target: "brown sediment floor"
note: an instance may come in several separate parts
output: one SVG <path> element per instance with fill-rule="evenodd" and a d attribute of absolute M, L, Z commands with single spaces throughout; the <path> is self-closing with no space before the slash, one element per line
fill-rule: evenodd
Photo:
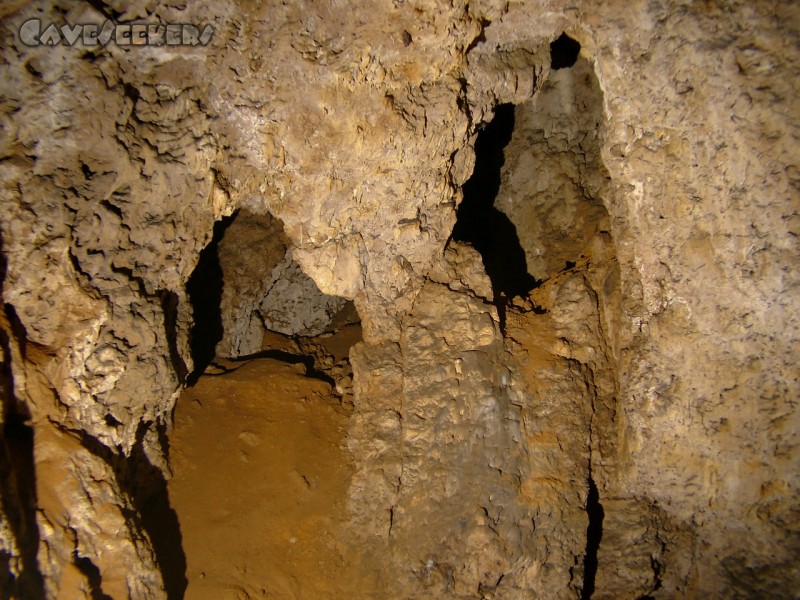
<path fill-rule="evenodd" d="M 306 376 L 304 366 L 264 357 L 244 362 L 218 362 L 230 372 L 202 377 L 195 386 L 185 391 L 176 408 L 173 434 L 170 438 L 173 477 L 169 483 L 170 500 L 179 518 L 187 564 L 187 600 L 262 598 L 370 598 L 374 587 L 373 571 L 343 528 L 347 518 L 346 497 L 353 470 L 345 442 L 349 412 L 326 381 Z"/>

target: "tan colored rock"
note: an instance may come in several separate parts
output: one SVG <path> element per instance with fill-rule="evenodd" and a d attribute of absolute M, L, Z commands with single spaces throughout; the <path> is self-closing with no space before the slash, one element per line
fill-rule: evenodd
<path fill-rule="evenodd" d="M 239 354 L 257 345 L 263 326 L 252 314 L 274 273 L 283 314 L 268 326 L 294 333 L 317 331 L 346 299 L 356 303 L 365 341 L 352 349 L 354 411 L 346 441 L 356 467 L 348 493 L 352 521 L 365 547 L 384 556 L 389 597 L 519 598 L 588 596 L 601 597 L 763 597 L 800 587 L 798 531 L 797 293 L 799 8 L 792 3 L 564 2 L 557 0 L 450 2 L 428 0 L 234 4 L 40 1 L 1 8 L 0 229 L 2 236 L 2 491 L 0 586 L 9 597 L 24 597 L 23 582 L 54 598 L 59 581 L 77 597 L 101 593 L 130 598 L 180 596 L 181 578 L 166 580 L 165 551 L 139 503 L 162 495 L 169 468 L 165 445 L 175 403 L 194 365 L 192 347 L 206 324 L 186 288 L 219 221 L 239 211 L 282 222 L 285 238 L 252 237 L 267 257 L 260 264 L 248 260 L 223 302 L 224 353 Z M 477 135 L 503 102 L 517 105 L 494 209 L 514 224 L 529 276 L 545 281 L 528 296 L 506 301 L 482 271 L 492 259 L 451 240 L 462 190 L 475 166 Z M 119 21 L 213 23 L 212 42 L 194 47 L 25 46 L 17 35 L 23 21 L 102 23 L 108 15 Z M 550 44 L 564 32 L 582 44 L 575 66 L 551 70 Z M 37 515 L 24 501 L 29 456 L 36 456 Z M 33 447 L 14 448 L 12 422 L 34 428 Z"/>

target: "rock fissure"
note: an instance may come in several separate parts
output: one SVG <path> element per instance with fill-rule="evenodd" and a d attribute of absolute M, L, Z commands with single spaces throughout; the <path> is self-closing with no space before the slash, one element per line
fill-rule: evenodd
<path fill-rule="evenodd" d="M 81 446 L 92 455 L 100 459 L 109 467 L 127 502 L 123 512 L 129 528 L 148 545 L 163 577 L 164 589 L 168 600 L 182 598 L 186 589 L 186 559 L 182 545 L 181 530 L 177 515 L 170 504 L 166 477 L 161 468 L 153 465 L 144 448 L 144 438 L 150 428 L 158 428 L 156 423 L 142 423 L 137 432 L 137 443 L 128 455 L 110 450 L 106 445 L 84 432 L 78 432 Z M 64 435 L 74 436 L 75 432 L 64 430 Z M 82 561 L 91 560 L 87 557 L 81 557 Z"/>
<path fill-rule="evenodd" d="M 89 584 L 89 592 L 91 600 L 114 600 L 102 591 L 102 576 L 98 567 L 87 557 L 81 557 L 75 550 L 73 561 L 78 570 L 85 576 Z"/>
<path fill-rule="evenodd" d="M 588 600 L 594 595 L 596 587 L 596 579 L 598 568 L 598 555 L 603 533 L 604 510 L 600 501 L 598 489 L 591 475 L 591 463 L 589 469 L 588 490 L 586 504 L 586 512 L 589 520 L 586 532 L 586 549 L 583 559 L 584 568 L 581 600 Z"/>

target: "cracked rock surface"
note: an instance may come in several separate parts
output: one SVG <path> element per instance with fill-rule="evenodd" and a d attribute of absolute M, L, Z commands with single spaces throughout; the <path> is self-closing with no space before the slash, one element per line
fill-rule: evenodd
<path fill-rule="evenodd" d="M 353 472 L 346 490 L 346 525 L 363 552 L 381 557 L 382 568 L 363 597 L 453 598 L 788 597 L 800 586 L 798 311 L 800 6 L 790 2 L 629 2 L 370 0 L 248 3 L 42 0 L 0 6 L 0 275 L 3 310 L 0 319 L 0 595 L 12 598 L 180 598 L 188 588 L 180 541 L 181 515 L 169 504 L 169 442 L 175 405 L 187 383 L 216 354 L 233 358 L 261 351 L 265 334 L 314 335 L 360 320 L 364 338 L 344 356 L 323 357 L 351 407 L 344 443 Z M 23 45 L 18 29 L 32 17 L 47 23 L 211 23 L 215 32 L 207 46 Z M 456 222 L 468 213 L 472 174 L 491 171 L 497 196 L 478 202 L 477 229 L 507 247 L 519 269 L 510 288 L 494 245 L 453 235 Z M 507 137 L 484 163 L 485 127 L 511 117 Z M 551 44 L 564 33 L 581 46 L 573 61 L 553 60 Z"/>

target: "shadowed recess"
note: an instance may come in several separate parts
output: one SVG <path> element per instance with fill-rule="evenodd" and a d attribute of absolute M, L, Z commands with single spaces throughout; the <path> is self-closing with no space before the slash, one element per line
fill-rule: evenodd
<path fill-rule="evenodd" d="M 8 517 L 8 525 L 19 549 L 21 562 L 21 572 L 15 578 L 9 567 L 10 556 L 0 551 L 0 596 L 36 599 L 45 597 L 43 579 L 39 570 L 37 556 L 40 538 L 36 518 L 36 510 L 37 502 L 33 448 L 34 442 L 33 428 L 26 425 L 22 416 L 14 413 L 5 415 L 0 450 L 0 501 L 3 511 Z"/>
<path fill-rule="evenodd" d="M 580 43 L 570 37 L 566 33 L 562 33 L 559 37 L 550 44 L 551 52 L 551 69 L 555 70 L 572 67 L 576 62 L 581 48 Z"/>
<path fill-rule="evenodd" d="M 159 569 L 162 574 L 167 600 L 183 600 L 188 583 L 186 576 L 186 559 L 182 544 L 183 540 L 177 515 L 171 505 L 165 476 L 159 468 L 151 463 L 144 449 L 144 437 L 149 427 L 155 427 L 164 453 L 168 451 L 163 423 L 142 422 L 137 431 L 137 441 L 128 458 L 112 450 L 85 432 L 80 432 L 82 446 L 94 455 L 106 462 L 113 470 L 120 488 L 136 510 L 126 512 L 126 518 L 132 531 L 145 531 L 151 543 Z M 94 588 L 101 594 L 102 580 L 97 573 L 98 578 L 90 579 Z M 90 567 L 84 563 L 83 568 Z"/>
<path fill-rule="evenodd" d="M 188 374 L 188 370 L 178 347 L 178 309 L 179 299 L 177 294 L 173 292 L 162 289 L 159 293 L 161 300 L 162 311 L 164 316 L 164 327 L 167 337 L 171 363 L 179 381 L 184 383 Z"/>
<path fill-rule="evenodd" d="M 201 251 L 198 263 L 187 283 L 187 293 L 192 306 L 194 324 L 190 338 L 190 348 L 195 370 L 187 377 L 187 385 L 194 385 L 199 377 L 214 358 L 217 345 L 223 336 L 223 326 L 221 312 L 221 304 L 223 285 L 223 274 L 218 255 L 218 246 L 226 230 L 234 220 L 237 213 L 215 223 L 211 242 Z"/>
<path fill-rule="evenodd" d="M 45 597 L 44 580 L 39 568 L 38 555 L 40 536 L 36 516 L 38 501 L 37 497 L 34 452 L 34 431 L 26 422 L 31 418 L 27 406 L 17 400 L 13 392 L 14 386 L 10 357 L 12 334 L 24 354 L 26 346 L 25 331 L 11 304 L 5 304 L 0 309 L 0 393 L 0 406 L 3 412 L 3 423 L 0 429 L 0 509 L 7 519 L 7 523 L 19 553 L 19 573 L 15 575 L 11 568 L 12 555 L 0 550 L 0 597 L 37 599 Z M 0 231 L 0 294 L 7 270 L 7 262 L 3 251 L 3 239 Z"/>
<path fill-rule="evenodd" d="M 520 243 L 515 225 L 508 217 L 494 206 L 501 182 L 501 169 L 504 163 L 504 149 L 510 141 L 514 127 L 514 104 L 504 104 L 496 106 L 494 119 L 479 133 L 475 146 L 476 160 L 473 174 L 463 186 L 463 199 L 457 211 L 457 221 L 452 234 L 452 239 L 472 245 L 480 254 L 493 288 L 495 302 L 502 314 L 506 302 L 513 297 L 526 295 L 536 286 L 536 280 L 528 273 L 525 253 Z"/>
<path fill-rule="evenodd" d="M 301 364 L 306 368 L 305 376 L 314 379 L 325 382 L 333 387 L 337 386 L 334 378 L 322 371 L 316 368 L 316 364 L 313 356 L 298 354 L 276 349 L 269 349 L 255 353 L 231 359 L 227 359 L 231 362 L 245 363 L 237 367 L 231 369 L 214 362 L 210 363 L 218 368 L 222 372 L 215 374 L 209 374 L 206 376 L 217 376 L 236 371 L 247 363 L 256 360 L 265 358 L 283 362 L 290 364 Z"/>
<path fill-rule="evenodd" d="M 602 537 L 603 520 L 605 515 L 604 510 L 599 500 L 599 492 L 593 479 L 590 474 L 588 482 L 588 492 L 586 508 L 589 521 L 587 528 L 587 537 L 584 561 L 584 582 L 580 600 L 590 600 L 595 590 L 595 583 L 598 566 L 598 552 Z"/>
<path fill-rule="evenodd" d="M 102 578 L 98 568 L 88 557 L 79 557 L 76 552 L 72 560 L 78 569 L 86 578 L 90 587 L 91 600 L 113 600 L 113 598 L 102 591 Z"/>

